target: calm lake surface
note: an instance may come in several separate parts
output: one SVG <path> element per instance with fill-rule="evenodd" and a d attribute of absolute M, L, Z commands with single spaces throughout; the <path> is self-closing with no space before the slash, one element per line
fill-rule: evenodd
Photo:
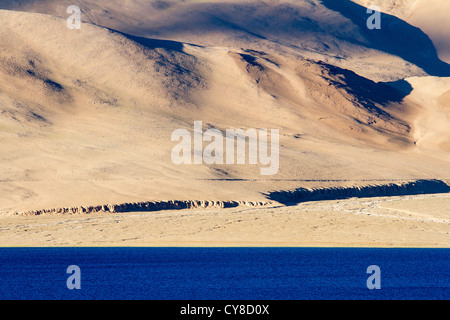
<path fill-rule="evenodd" d="M 223 300 L 281 300 L 332 299 L 450 299 L 450 249 L 377 249 L 355 248 L 0 248 L 0 299 L 80 299 Z M 370 275 L 366 273 L 369 265 L 377 265 L 381 271 L 381 290 L 368 290 L 366 281 Z M 77 265 L 81 271 L 80 279 L 81 289 L 68 290 L 66 282 L 71 275 L 65 272 L 70 265 Z"/>

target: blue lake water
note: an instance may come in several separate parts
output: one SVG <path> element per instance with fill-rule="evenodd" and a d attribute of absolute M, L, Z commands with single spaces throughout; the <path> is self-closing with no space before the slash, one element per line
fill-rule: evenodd
<path fill-rule="evenodd" d="M 280 300 L 330 299 L 450 299 L 450 249 L 377 249 L 355 248 L 0 248 L 0 299 L 91 299 L 212 300 Z M 78 265 L 81 271 L 81 290 L 69 290 L 65 283 L 69 276 L 66 272 L 68 265 Z M 369 276 L 366 272 L 369 265 L 378 265 L 381 271 L 381 290 L 368 290 L 366 283 Z"/>

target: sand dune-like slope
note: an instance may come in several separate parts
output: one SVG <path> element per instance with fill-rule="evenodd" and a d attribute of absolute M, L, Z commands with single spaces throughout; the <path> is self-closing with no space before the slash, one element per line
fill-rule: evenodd
<path fill-rule="evenodd" d="M 433 55 L 432 44 L 426 35 L 414 26 L 393 16 L 385 17 L 388 36 L 379 35 L 380 32 L 367 32 L 366 23 L 367 15 L 364 7 L 358 5 L 348 0 L 326 0 L 240 1 L 236 0 L 218 1 L 130 1 L 126 2 L 85 0 L 81 1 L 65 0 L 61 1 L 49 0 L 39 1 L 26 0 L 2 5 L 9 8 L 50 14 L 67 19 L 66 7 L 76 4 L 83 10 L 82 20 L 88 22 L 128 33 L 152 38 L 169 39 L 202 45 L 241 48 L 275 52 L 294 57 L 306 57 L 316 59 L 349 69 L 378 81 L 391 81 L 401 79 L 407 76 L 424 75 L 423 70 L 437 72 L 439 63 Z M 419 61 L 409 61 L 421 55 L 408 55 L 413 50 L 430 51 Z"/>
<path fill-rule="evenodd" d="M 395 10 L 389 13 L 390 25 L 381 36 L 364 29 L 366 15 L 358 15 L 365 8 L 355 2 L 327 1 L 161 1 L 47 1 L 15 1 L 2 3 L 0 13 L 0 165 L 0 213 L 5 214 L 48 208 L 158 200 L 208 200 L 265 201 L 267 192 L 302 187 L 358 184 L 419 179 L 449 179 L 450 160 L 448 106 L 450 66 L 444 61 L 446 45 L 434 46 L 440 35 L 430 36 L 412 24 L 415 20 L 402 20 Z M 221 130 L 240 128 L 278 129 L 280 133 L 279 170 L 275 176 L 261 176 L 260 165 L 175 165 L 171 159 L 171 152 L 176 143 L 170 140 L 175 129 L 193 130 L 194 121 L 202 121 L 204 129 L 213 128 Z M 81 6 L 83 23 L 80 30 L 68 30 L 66 8 L 73 2 Z"/>

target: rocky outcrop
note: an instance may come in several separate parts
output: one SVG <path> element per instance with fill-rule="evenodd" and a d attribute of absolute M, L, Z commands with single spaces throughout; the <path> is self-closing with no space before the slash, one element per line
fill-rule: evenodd
<path fill-rule="evenodd" d="M 307 201 L 334 200 L 356 197 L 364 198 L 365 197 L 377 197 L 394 196 L 441 193 L 446 193 L 450 192 L 450 187 L 442 181 L 438 180 L 417 180 L 403 183 L 394 183 L 378 185 L 360 186 L 346 187 L 324 188 L 313 189 L 301 188 L 289 191 L 276 191 L 268 194 L 268 198 L 283 204 L 289 205 Z"/>
<path fill-rule="evenodd" d="M 56 208 L 30 211 L 19 214 L 22 215 L 40 215 L 51 214 L 55 215 L 72 214 L 87 214 L 104 212 L 117 213 L 129 212 L 148 211 L 173 210 L 203 208 L 226 208 L 242 206 L 253 207 L 259 207 L 271 204 L 268 202 L 231 201 L 217 201 L 179 200 L 172 200 L 170 201 L 157 201 L 141 202 L 93 206 L 84 206 L 65 208 Z"/>
<path fill-rule="evenodd" d="M 450 193 L 450 186 L 444 182 L 439 180 L 418 180 L 408 182 L 377 185 L 345 187 L 323 188 L 308 189 L 306 188 L 298 188 L 294 190 L 286 191 L 275 191 L 267 194 L 268 198 L 273 201 L 260 202 L 242 201 L 210 201 L 188 200 L 154 201 L 104 205 L 94 206 L 85 206 L 36 210 L 16 214 L 21 215 L 42 215 L 85 214 L 98 213 L 102 212 L 117 213 L 147 211 L 175 210 L 186 209 L 208 208 L 215 209 L 236 207 L 240 206 L 255 207 L 261 207 L 271 205 L 275 201 L 282 204 L 291 205 L 302 202 L 311 201 L 344 199 L 354 197 L 377 197 L 425 194 Z"/>

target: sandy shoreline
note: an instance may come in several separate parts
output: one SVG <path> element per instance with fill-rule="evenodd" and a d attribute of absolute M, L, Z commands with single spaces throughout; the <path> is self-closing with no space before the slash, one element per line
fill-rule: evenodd
<path fill-rule="evenodd" d="M 195 247 L 390 247 L 411 247 L 446 248 L 450 247 L 450 194 L 432 194 L 426 195 L 374 198 L 354 198 L 342 200 L 307 202 L 292 206 L 278 206 L 255 208 L 242 207 L 219 209 L 205 209 L 173 210 L 150 212 L 78 214 L 74 215 L 12 216 L 0 216 L 0 246 L 5 247 L 44 247 L 87 246 L 102 247 L 106 246 Z"/>

